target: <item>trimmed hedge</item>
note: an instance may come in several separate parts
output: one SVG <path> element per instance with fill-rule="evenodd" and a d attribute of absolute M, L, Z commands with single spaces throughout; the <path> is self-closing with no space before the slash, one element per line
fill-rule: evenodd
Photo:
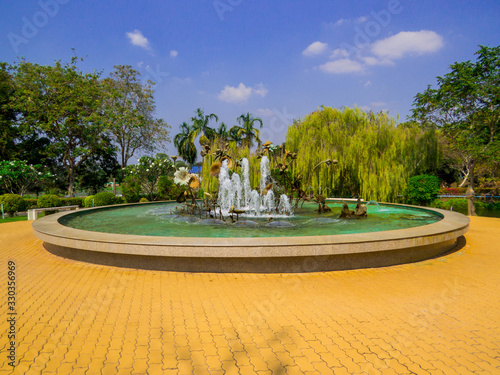
<path fill-rule="evenodd" d="M 61 206 L 61 200 L 57 195 L 49 194 L 48 194 L 40 196 L 37 200 L 37 204 L 38 208 L 45 208 L 56 207 Z"/>
<path fill-rule="evenodd" d="M 8 214 L 11 218 L 17 212 L 25 211 L 27 207 L 27 203 L 22 196 L 15 194 L 5 194 L 0 196 L 0 201 L 3 205 L 4 212 Z"/>
<path fill-rule="evenodd" d="M 84 199 L 86 198 L 80 197 L 73 197 L 71 198 L 61 198 L 61 205 L 64 206 L 68 206 L 77 205 L 80 207 L 84 207 Z"/>

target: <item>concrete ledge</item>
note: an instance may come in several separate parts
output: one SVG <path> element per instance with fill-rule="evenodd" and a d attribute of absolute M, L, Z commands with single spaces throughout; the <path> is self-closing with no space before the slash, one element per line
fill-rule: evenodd
<path fill-rule="evenodd" d="M 407 229 L 378 232 L 343 235 L 296 237 L 242 238 L 196 238 L 144 236 L 112 234 L 79 230 L 61 225 L 57 220 L 68 213 L 55 214 L 33 222 L 34 234 L 44 242 L 47 250 L 59 256 L 87 262 L 125 267 L 177 271 L 205 272 L 309 272 L 387 266 L 418 261 L 434 257 L 447 252 L 456 246 L 457 239 L 467 232 L 470 220 L 462 214 L 443 210 L 431 209 L 443 216 L 443 220 L 433 224 Z"/>

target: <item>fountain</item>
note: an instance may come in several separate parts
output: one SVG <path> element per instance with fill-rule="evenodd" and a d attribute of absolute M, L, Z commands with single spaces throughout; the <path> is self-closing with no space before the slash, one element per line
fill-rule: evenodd
<path fill-rule="evenodd" d="M 261 157 L 259 190 L 251 188 L 248 159 L 239 160 L 240 172 L 230 169 L 232 160 L 220 153 L 221 157 L 214 171 L 219 183 L 219 192 L 213 196 L 209 193 L 203 201 L 196 200 L 186 178 L 189 194 L 180 196 L 185 202 L 132 204 L 102 207 L 50 215 L 34 222 L 33 226 L 36 236 L 42 240 L 46 249 L 56 255 L 87 262 L 126 267 L 178 271 L 205 272 L 310 272 L 386 266 L 423 260 L 448 252 L 457 246 L 458 239 L 468 230 L 469 219 L 459 213 L 441 210 L 391 204 L 383 204 L 372 201 L 365 205 L 359 199 L 355 208 L 347 203 L 328 201 L 320 195 L 315 198 L 306 195 L 295 179 L 290 185 L 295 190 L 281 193 L 281 189 L 272 178 L 267 154 Z M 336 161 L 326 160 L 320 164 L 333 165 Z M 287 165 L 279 164 L 280 170 L 286 171 Z M 291 198 L 295 191 L 295 205 Z"/>

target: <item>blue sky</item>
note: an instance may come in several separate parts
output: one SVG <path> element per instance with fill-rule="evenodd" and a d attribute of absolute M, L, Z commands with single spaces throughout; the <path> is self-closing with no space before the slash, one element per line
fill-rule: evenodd
<path fill-rule="evenodd" d="M 199 106 L 207 113 L 215 113 L 228 125 L 235 125 L 237 116 L 247 112 L 263 118 L 262 139 L 282 143 L 288 124 L 323 105 L 335 107 L 358 105 L 364 109 L 385 110 L 402 121 L 409 113 L 415 95 L 434 83 L 436 76 L 446 74 L 451 63 L 473 59 L 479 44 L 493 46 L 500 45 L 500 4 L 497 0 L 467 1 L 390 0 L 378 1 L 203 0 L 199 1 L 61 0 L 21 1 L 3 0 L 0 18 L 0 61 L 15 62 L 21 57 L 42 64 L 51 64 L 57 59 L 69 62 L 74 47 L 78 56 L 85 57 L 80 69 L 102 71 L 105 77 L 117 65 L 130 65 L 155 82 L 157 114 L 172 126 L 172 135 L 176 134 L 180 122 L 188 121 Z M 175 154 L 173 143 L 165 151 Z"/>

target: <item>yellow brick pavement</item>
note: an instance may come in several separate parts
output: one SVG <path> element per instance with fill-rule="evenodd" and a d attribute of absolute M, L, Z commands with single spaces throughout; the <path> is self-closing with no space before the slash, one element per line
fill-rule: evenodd
<path fill-rule="evenodd" d="M 0 224 L 0 333 L 0 374 L 365 374 L 500 374 L 500 219 L 473 218 L 464 248 L 447 256 L 418 263 L 385 268 L 311 274 L 204 274 L 149 271 L 98 266 L 59 258 L 47 252 L 33 235 L 30 222 Z M 16 367 L 8 366 L 7 264 L 9 260 L 15 261 L 17 286 Z"/>

